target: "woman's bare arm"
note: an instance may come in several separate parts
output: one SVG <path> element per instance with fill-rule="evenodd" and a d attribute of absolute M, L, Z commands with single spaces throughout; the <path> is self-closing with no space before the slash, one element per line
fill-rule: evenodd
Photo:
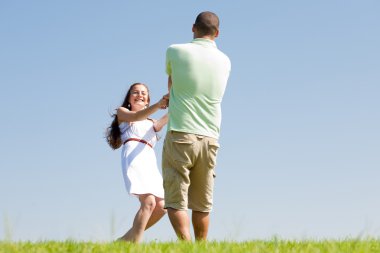
<path fill-rule="evenodd" d="M 165 95 L 160 101 L 142 110 L 138 111 L 131 111 L 124 107 L 119 107 L 117 110 L 117 114 L 119 123 L 124 122 L 130 122 L 139 121 L 147 119 L 150 115 L 154 113 L 158 110 L 160 109 L 164 109 L 167 107 L 168 99 L 168 95 Z"/>
<path fill-rule="evenodd" d="M 156 132 L 162 131 L 160 130 L 167 124 L 168 120 L 168 113 L 167 113 L 158 120 L 154 122 L 154 128 Z"/>

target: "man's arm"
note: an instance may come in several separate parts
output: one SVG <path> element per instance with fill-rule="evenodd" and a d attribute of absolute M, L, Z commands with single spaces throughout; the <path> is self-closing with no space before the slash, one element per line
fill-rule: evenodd
<path fill-rule="evenodd" d="M 168 81 L 168 91 L 170 95 L 170 91 L 172 84 L 172 80 L 170 75 L 169 74 Z"/>

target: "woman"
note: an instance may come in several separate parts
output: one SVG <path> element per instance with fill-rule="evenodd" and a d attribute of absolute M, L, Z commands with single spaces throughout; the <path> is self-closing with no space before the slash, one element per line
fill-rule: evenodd
<path fill-rule="evenodd" d="M 148 87 L 144 84 L 140 83 L 133 83 L 129 89 L 121 106 L 117 109 L 117 113 L 113 115 L 114 119 L 111 125 L 108 129 L 107 136 L 108 143 L 113 149 L 117 149 L 122 146 L 121 158 L 122 164 L 122 170 L 126 187 L 129 194 L 137 196 L 140 202 L 140 207 L 135 216 L 132 228 L 125 233 L 119 240 L 135 242 L 141 242 L 144 231 L 153 225 L 165 215 L 166 211 L 164 208 L 164 194 L 162 181 L 162 177 L 158 169 L 155 153 L 153 148 L 157 141 L 157 132 L 164 127 L 168 120 L 167 114 L 158 120 L 153 120 L 148 117 L 160 109 L 167 109 L 169 95 L 164 96 L 159 101 L 149 107 L 150 99 Z"/>

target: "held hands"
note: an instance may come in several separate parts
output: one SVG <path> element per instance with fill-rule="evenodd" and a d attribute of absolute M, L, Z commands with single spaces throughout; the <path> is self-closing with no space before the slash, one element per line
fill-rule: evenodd
<path fill-rule="evenodd" d="M 166 109 L 169 105 L 169 94 L 165 94 L 160 100 L 158 103 L 161 110 L 162 109 Z"/>

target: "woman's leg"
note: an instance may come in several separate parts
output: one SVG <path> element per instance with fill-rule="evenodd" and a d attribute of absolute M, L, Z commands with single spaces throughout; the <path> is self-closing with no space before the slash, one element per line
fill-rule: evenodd
<path fill-rule="evenodd" d="M 164 208 L 164 200 L 156 197 L 155 199 L 156 201 L 156 206 L 145 228 L 145 230 L 146 230 L 152 226 L 156 223 L 166 214 L 166 210 Z"/>
<path fill-rule="evenodd" d="M 151 219 L 152 214 L 156 208 L 156 197 L 150 194 L 145 194 L 143 195 L 139 195 L 140 207 L 140 208 L 137 212 L 134 219 L 132 228 L 128 231 L 127 231 L 125 235 L 120 238 L 120 240 L 122 240 L 134 242 L 139 242 L 142 240 L 144 231 L 146 228 L 150 219 Z"/>

